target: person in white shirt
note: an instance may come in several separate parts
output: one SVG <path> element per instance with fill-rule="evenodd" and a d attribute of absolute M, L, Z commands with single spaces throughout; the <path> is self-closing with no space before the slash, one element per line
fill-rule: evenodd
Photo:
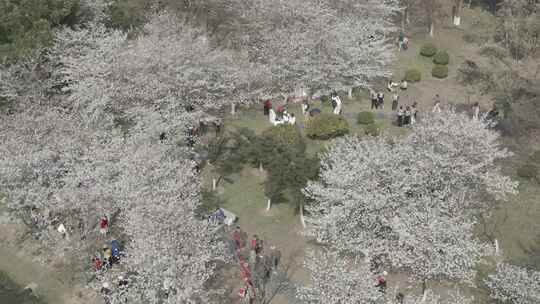
<path fill-rule="evenodd" d="M 480 109 L 479 104 L 477 101 L 473 106 L 473 119 L 477 120 L 479 119 L 479 115 Z"/>
<path fill-rule="evenodd" d="M 335 106 L 333 113 L 337 115 L 341 114 L 342 102 L 339 96 L 337 95 L 335 95 L 334 99 L 336 104 L 336 108 Z"/>
<path fill-rule="evenodd" d="M 406 80 L 402 80 L 401 84 L 400 85 L 400 89 L 403 90 L 407 90 L 408 84 Z"/>
<path fill-rule="evenodd" d="M 438 94 L 436 94 L 434 104 L 432 111 L 434 113 L 441 113 L 441 109 L 440 104 L 441 104 L 440 97 Z"/>
<path fill-rule="evenodd" d="M 288 119 L 288 123 L 292 125 L 295 125 L 296 121 L 296 118 L 294 114 L 290 114 L 290 115 Z"/>

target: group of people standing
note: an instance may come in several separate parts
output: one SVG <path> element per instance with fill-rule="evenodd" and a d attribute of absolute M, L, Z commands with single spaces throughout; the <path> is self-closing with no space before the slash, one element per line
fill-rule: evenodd
<path fill-rule="evenodd" d="M 269 116 L 269 120 L 273 126 L 274 125 L 286 124 L 295 125 L 296 123 L 296 118 L 294 113 L 288 113 L 286 104 L 283 104 L 277 107 L 278 108 L 274 111 L 272 102 L 270 99 L 263 102 L 263 114 Z"/>
<path fill-rule="evenodd" d="M 281 257 L 281 252 L 274 246 L 270 246 L 269 250 L 263 246 L 263 240 L 254 234 L 248 245 L 247 234 L 237 226 L 232 234 L 232 239 L 234 246 L 235 256 L 239 262 L 241 275 L 245 285 L 239 289 L 238 293 L 241 303 L 252 303 L 257 297 L 263 287 L 265 282 L 268 281 L 272 273 L 276 273 Z M 248 251 L 248 259 L 243 258 Z"/>
<path fill-rule="evenodd" d="M 409 106 L 409 105 L 404 106 L 399 104 L 399 99 L 400 101 L 398 90 L 395 88 L 399 87 L 401 91 L 407 90 L 408 85 L 406 80 L 402 80 L 401 83 L 397 83 L 390 80 L 388 83 L 387 89 L 392 95 L 392 104 L 391 109 L 396 112 L 396 117 L 397 119 L 396 124 L 400 127 L 414 124 L 417 119 L 417 115 L 418 111 L 416 102 Z M 376 92 L 371 90 L 371 109 L 384 109 L 384 103 L 385 95 L 382 91 Z"/>
<path fill-rule="evenodd" d="M 417 103 L 415 102 L 410 106 L 406 105 L 404 110 L 403 106 L 399 106 L 399 108 L 397 111 L 397 124 L 399 127 L 411 125 L 415 124 L 417 117 L 418 110 L 417 109 Z"/>

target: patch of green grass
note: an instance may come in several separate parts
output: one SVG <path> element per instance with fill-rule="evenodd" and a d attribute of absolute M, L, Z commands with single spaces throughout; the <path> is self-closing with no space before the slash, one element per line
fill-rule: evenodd
<path fill-rule="evenodd" d="M 263 178 L 248 173 L 249 170 L 244 170 L 238 179 L 233 183 L 223 183 L 224 191 L 222 198 L 224 201 L 224 208 L 233 212 L 239 217 L 239 222 L 240 226 L 248 228 L 249 231 L 255 231 L 262 234 L 271 235 L 275 233 L 283 233 L 283 229 L 287 230 L 290 225 L 294 224 L 297 216 L 294 211 L 292 204 L 275 202 L 272 206 L 270 211 L 266 211 L 267 199 L 264 194 Z"/>

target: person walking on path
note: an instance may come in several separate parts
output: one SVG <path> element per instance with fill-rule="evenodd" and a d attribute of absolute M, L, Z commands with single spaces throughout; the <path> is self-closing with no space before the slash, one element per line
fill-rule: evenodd
<path fill-rule="evenodd" d="M 100 233 L 101 235 L 106 236 L 108 232 L 109 225 L 109 221 L 107 216 L 106 215 L 102 215 L 104 216 L 100 219 Z"/>
<path fill-rule="evenodd" d="M 341 114 L 342 102 L 338 94 L 336 93 L 334 93 L 332 97 L 332 102 L 333 112 L 336 116 L 337 115 Z"/>
<path fill-rule="evenodd" d="M 269 111 L 272 107 L 272 103 L 270 99 L 269 99 L 265 101 L 263 105 L 263 113 L 266 117 L 267 116 L 269 115 Z"/>
<path fill-rule="evenodd" d="M 378 100 L 377 95 L 373 90 L 371 93 L 371 108 L 372 110 L 377 108 L 377 104 Z"/>
<path fill-rule="evenodd" d="M 386 293 L 387 284 L 386 277 L 389 274 L 385 271 L 383 271 L 383 273 L 377 277 L 377 282 L 376 287 L 378 287 L 380 292 L 385 293 Z"/>
<path fill-rule="evenodd" d="M 302 102 L 302 112 L 305 117 L 309 114 L 309 107 L 310 107 L 308 102 L 307 99 L 304 99 Z"/>
<path fill-rule="evenodd" d="M 270 249 L 271 249 L 270 256 L 272 263 L 272 268 L 275 273 L 277 269 L 280 262 L 281 257 L 281 253 L 275 246 L 271 246 Z"/>
<path fill-rule="evenodd" d="M 256 250 L 258 241 L 258 236 L 255 234 L 252 239 L 250 245 L 252 250 Z"/>
<path fill-rule="evenodd" d="M 235 243 L 236 250 L 238 251 L 242 249 L 243 249 L 243 245 L 241 233 L 241 230 L 239 226 L 236 226 L 236 227 L 232 235 L 232 237 Z"/>
<path fill-rule="evenodd" d="M 432 112 L 435 113 L 441 113 L 441 102 L 439 94 L 436 94 L 434 100 L 434 104 Z"/>
<path fill-rule="evenodd" d="M 384 93 L 383 93 L 380 91 L 377 95 L 377 104 L 376 108 L 378 109 L 380 107 L 382 109 L 384 109 Z"/>
<path fill-rule="evenodd" d="M 406 108 L 404 114 L 404 118 L 403 125 L 409 125 L 411 122 L 411 110 L 410 106 L 406 106 Z"/>
<path fill-rule="evenodd" d="M 415 102 L 414 102 L 411 108 L 411 122 L 410 120 L 411 125 L 415 124 L 416 120 L 417 110 L 416 105 L 417 107 L 417 103 Z"/>
<path fill-rule="evenodd" d="M 398 107 L 399 96 L 397 92 L 394 92 L 393 96 L 392 97 L 392 111 L 396 111 Z"/>
<path fill-rule="evenodd" d="M 478 101 L 477 103 L 476 101 L 473 105 L 473 118 L 474 120 L 478 120 L 479 119 L 479 115 L 480 109 Z"/>
<path fill-rule="evenodd" d="M 404 78 L 401 82 L 400 87 L 401 90 L 407 90 L 408 86 L 408 84 L 406 80 Z"/>
<path fill-rule="evenodd" d="M 399 108 L 397 112 L 397 121 L 398 127 L 402 127 L 403 126 L 404 118 L 404 113 L 403 106 L 399 106 Z"/>

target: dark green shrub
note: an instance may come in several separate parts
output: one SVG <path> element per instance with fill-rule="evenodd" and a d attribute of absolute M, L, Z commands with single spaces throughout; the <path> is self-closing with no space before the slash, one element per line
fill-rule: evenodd
<path fill-rule="evenodd" d="M 530 157 L 530 160 L 534 162 L 535 162 L 540 165 L 540 150 L 535 151 Z"/>
<path fill-rule="evenodd" d="M 449 54 L 444 50 L 439 50 L 433 58 L 433 62 L 436 64 L 441 65 L 447 65 L 449 62 Z"/>
<path fill-rule="evenodd" d="M 14 1 L 8 1 L 0 1 L 0 59 L 6 63 L 16 61 L 32 54 L 34 50 L 44 48 L 52 45 L 55 37 L 54 32 L 54 28 L 62 25 L 73 26 L 77 21 L 77 17 L 80 12 L 79 0 L 36 0 Z"/>
<path fill-rule="evenodd" d="M 286 124 L 284 125 L 280 125 L 274 126 L 262 132 L 262 137 L 264 140 L 271 141 L 273 145 L 290 146 L 297 146 L 303 144 L 303 139 L 298 129 L 293 125 Z"/>
<path fill-rule="evenodd" d="M 330 114 L 326 113 L 311 118 L 306 124 L 306 134 L 309 138 L 316 139 L 322 139 L 324 140 L 343 135 L 349 133 L 349 126 L 347 121 L 342 117 L 338 115 Z"/>
<path fill-rule="evenodd" d="M 405 74 L 404 79 L 408 82 L 417 82 L 421 80 L 421 73 L 419 70 L 415 69 L 410 69 L 405 72 Z"/>
<path fill-rule="evenodd" d="M 327 95 L 322 95 L 320 98 L 321 102 L 324 103 L 329 103 L 330 101 L 330 97 Z"/>
<path fill-rule="evenodd" d="M 426 57 L 430 57 L 434 56 L 437 52 L 437 47 L 432 43 L 425 43 L 421 48 L 420 53 L 421 55 Z"/>
<path fill-rule="evenodd" d="M 146 1 L 138 0 L 114 0 L 109 3 L 107 10 L 108 15 L 107 25 L 111 27 L 120 29 L 125 31 L 142 26 L 146 20 L 146 13 L 150 7 L 150 3 Z"/>
<path fill-rule="evenodd" d="M 195 212 L 200 218 L 205 218 L 212 214 L 218 208 L 223 205 L 224 201 L 213 191 L 202 189 L 201 196 L 201 204 L 199 204 Z"/>
<path fill-rule="evenodd" d="M 367 125 L 372 124 L 376 121 L 372 112 L 364 111 L 363 111 L 358 114 L 357 119 L 358 124 L 362 124 Z"/>
<path fill-rule="evenodd" d="M 432 70 L 432 76 L 436 78 L 441 78 L 439 79 L 446 78 L 448 75 L 448 67 L 444 65 L 435 65 Z"/>
<path fill-rule="evenodd" d="M 374 136 L 378 136 L 380 133 L 380 128 L 377 124 L 373 123 L 364 126 L 364 133 L 367 135 Z"/>
<path fill-rule="evenodd" d="M 517 175 L 520 177 L 529 179 L 533 179 L 537 180 L 538 170 L 538 169 L 535 165 L 529 164 L 527 164 L 522 166 L 517 169 Z"/>

